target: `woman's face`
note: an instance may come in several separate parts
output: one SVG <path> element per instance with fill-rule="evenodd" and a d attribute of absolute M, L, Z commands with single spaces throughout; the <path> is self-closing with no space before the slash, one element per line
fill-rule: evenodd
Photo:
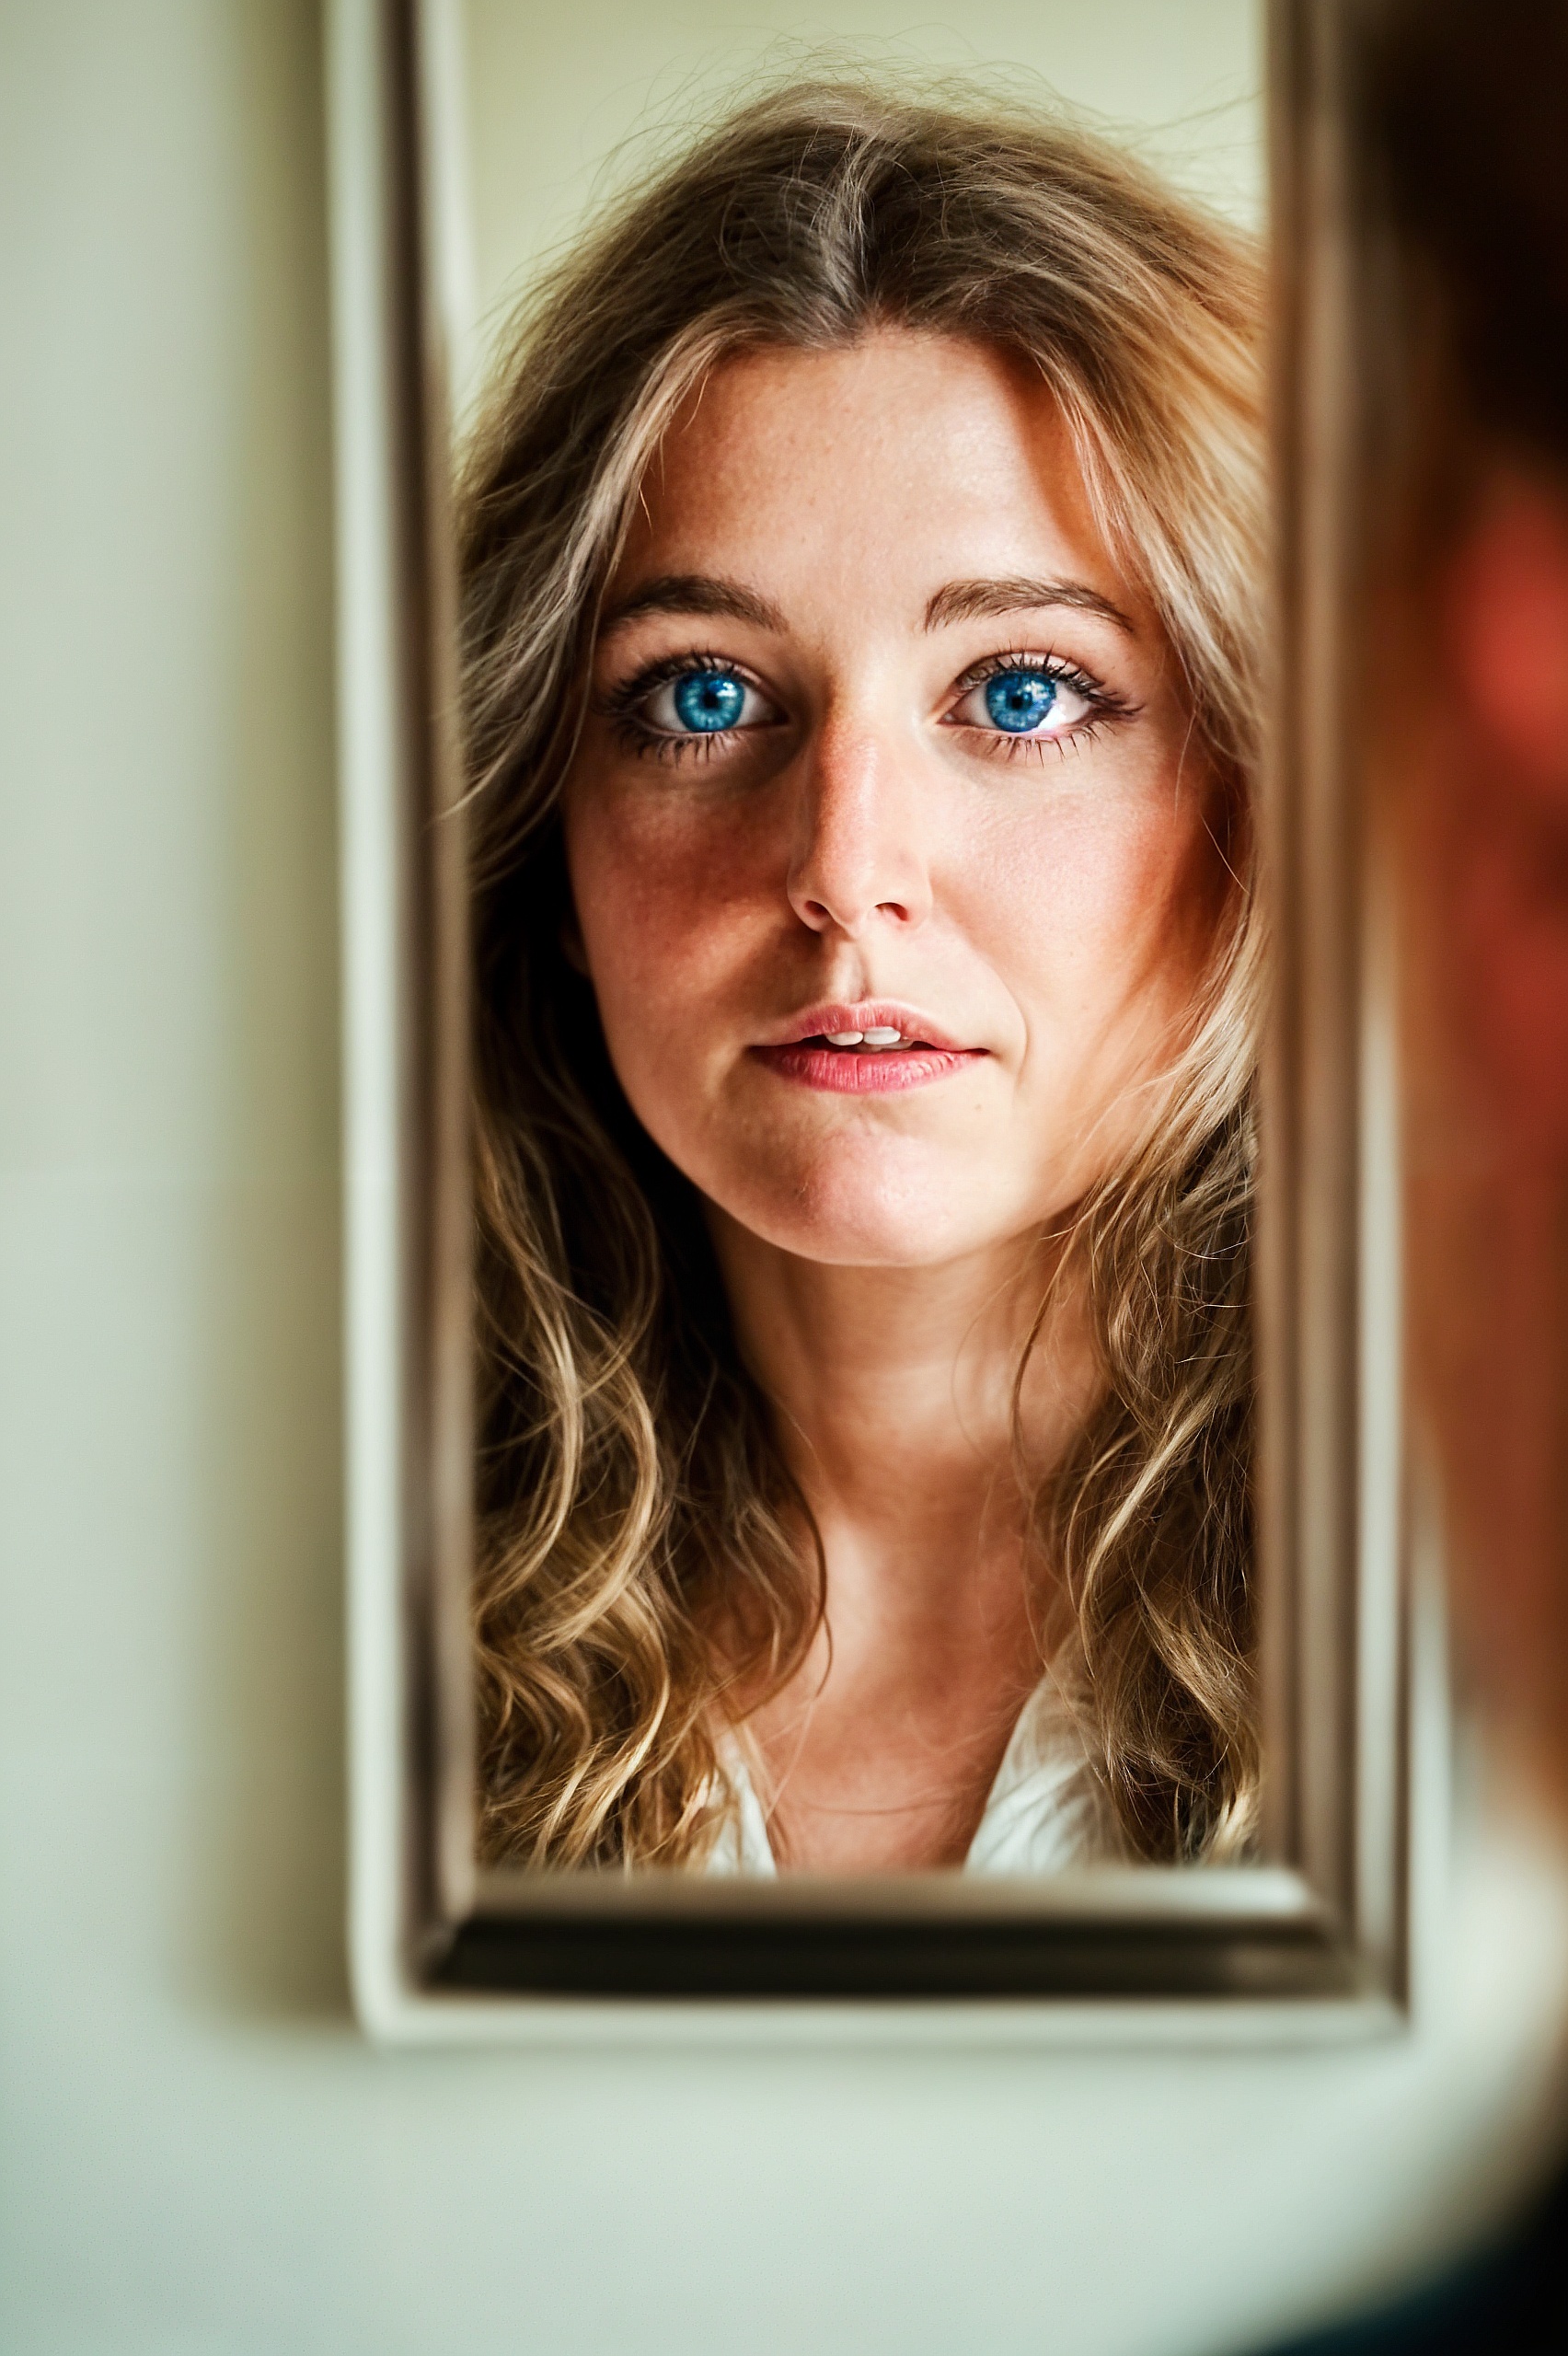
<path fill-rule="evenodd" d="M 1212 782 L 1193 745 L 1179 668 L 1150 611 L 1096 532 L 1067 437 L 1041 384 L 988 347 L 885 329 L 844 351 L 750 354 L 718 370 L 664 441 L 608 595 L 593 660 L 591 709 L 565 791 L 563 822 L 578 934 L 568 945 L 592 978 L 611 1059 L 632 1108 L 659 1146 L 721 1212 L 786 1252 L 825 1264 L 915 1265 L 945 1262 L 1021 1236 L 1070 1207 L 1128 1145 L 1181 1032 L 1224 898 L 1225 867 L 1209 832 Z"/>

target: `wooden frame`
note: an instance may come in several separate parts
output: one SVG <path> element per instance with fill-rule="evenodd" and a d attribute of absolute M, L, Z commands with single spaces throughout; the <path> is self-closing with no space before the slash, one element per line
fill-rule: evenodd
<path fill-rule="evenodd" d="M 1078 2036 L 1089 2022 L 1117 2033 L 1335 2034 L 1396 2019 L 1406 1992 L 1409 1683 L 1400 1415 L 1399 1218 L 1390 1004 L 1377 868 L 1363 835 L 1344 680 L 1355 617 L 1355 244 L 1342 86 L 1350 4 L 1277 0 L 1271 17 L 1281 503 L 1277 730 L 1267 805 L 1281 980 L 1269 1068 L 1262 1299 L 1265 1736 L 1270 1765 L 1266 1862 L 1254 1869 L 1098 1870 L 1016 1884 L 921 1875 L 872 1882 L 687 1880 L 677 1876 L 480 1875 L 473 1865 L 473 1723 L 467 1602 L 471 1555 L 464 862 L 455 758 L 443 207 L 450 118 L 438 0 L 334 0 L 328 10 L 336 338 L 344 973 L 353 1978 L 362 2020 L 383 2037 L 438 2038 L 769 2025 L 770 2033 Z"/>

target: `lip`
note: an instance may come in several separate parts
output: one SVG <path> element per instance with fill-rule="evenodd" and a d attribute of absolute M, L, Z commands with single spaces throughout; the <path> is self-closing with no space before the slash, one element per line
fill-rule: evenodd
<path fill-rule="evenodd" d="M 923 1011 L 899 1001 L 828 1002 L 807 1009 L 780 1026 L 773 1039 L 756 1044 L 751 1052 L 779 1077 L 822 1091 L 862 1095 L 892 1093 L 926 1086 L 950 1077 L 980 1060 L 988 1051 L 962 1045 Z M 830 1032 L 894 1027 L 917 1045 L 864 1054 L 812 1044 Z"/>
<path fill-rule="evenodd" d="M 771 1036 L 758 1044 L 766 1047 L 788 1046 L 829 1034 L 882 1027 L 897 1029 L 906 1039 L 917 1040 L 922 1047 L 951 1055 L 969 1055 L 986 1052 L 962 1044 L 927 1013 L 906 1002 L 879 999 L 856 1002 L 824 1002 L 809 1007 L 780 1024 Z M 883 1052 L 895 1054 L 913 1052 L 902 1049 Z"/>

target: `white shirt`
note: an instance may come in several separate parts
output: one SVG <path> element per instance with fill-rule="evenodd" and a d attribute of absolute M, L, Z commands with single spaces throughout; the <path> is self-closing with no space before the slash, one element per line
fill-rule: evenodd
<path fill-rule="evenodd" d="M 963 1871 L 988 1874 L 1046 1875 L 1111 1854 L 1104 1806 L 1077 1721 L 1059 1692 L 1048 1679 L 1038 1685 L 1021 1712 L 986 1802 L 982 1819 L 965 1857 Z M 777 1874 L 763 1810 L 740 1746 L 732 1740 L 721 1746 L 721 1766 L 739 1805 L 707 1860 L 708 1873 Z"/>

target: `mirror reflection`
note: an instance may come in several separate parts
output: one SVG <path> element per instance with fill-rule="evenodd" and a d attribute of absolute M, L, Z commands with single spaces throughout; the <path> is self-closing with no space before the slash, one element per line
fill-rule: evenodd
<path fill-rule="evenodd" d="M 1035 1875 L 1098 1860 L 1244 1860 L 1256 1830 L 1250 1274 L 1258 1009 L 1265 976 L 1253 849 L 1264 517 L 1258 262 L 1251 239 L 1123 142 L 992 77 L 937 87 L 838 62 L 830 75 L 753 84 L 628 177 L 526 283 L 474 403 L 459 479 L 476 1007 L 482 1853 L 492 1864 L 859 1873 L 938 1868 Z"/>

